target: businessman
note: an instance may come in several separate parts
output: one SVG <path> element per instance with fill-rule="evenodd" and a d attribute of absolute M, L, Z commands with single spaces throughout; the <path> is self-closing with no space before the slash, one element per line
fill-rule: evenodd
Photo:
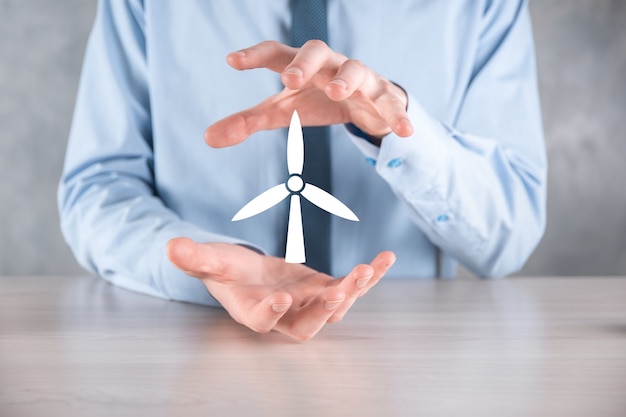
<path fill-rule="evenodd" d="M 496 0 L 448 2 L 416 1 L 390 4 L 382 1 L 313 1 L 167 2 L 102 0 L 88 45 L 59 195 L 62 230 L 80 263 L 116 285 L 168 299 L 223 306 L 235 320 L 259 332 L 276 330 L 303 341 L 312 337 L 327 323 L 340 320 L 358 298 L 378 282 L 395 262 L 393 277 L 414 279 L 453 276 L 457 261 L 481 277 L 502 276 L 518 270 L 536 247 L 545 227 L 546 162 L 537 94 L 531 27 L 525 1 Z M 353 223 L 303 207 L 306 249 L 312 260 L 306 265 L 283 262 L 288 205 L 279 206 L 242 222 L 229 221 L 246 201 L 286 179 L 286 131 L 292 111 L 298 110 L 305 128 L 306 159 L 304 176 L 312 175 L 355 211 L 361 221 Z"/>

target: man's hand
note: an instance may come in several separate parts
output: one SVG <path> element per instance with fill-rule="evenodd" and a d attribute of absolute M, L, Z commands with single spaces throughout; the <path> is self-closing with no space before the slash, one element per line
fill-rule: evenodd
<path fill-rule="evenodd" d="M 352 60 L 332 50 L 323 41 L 311 40 L 298 49 L 273 41 L 267 41 L 228 55 L 227 62 L 237 70 L 263 68 L 280 73 L 285 89 L 251 108 L 229 116 L 210 126 L 205 133 L 205 140 L 211 147 L 223 147 L 239 144 L 256 131 L 274 129 L 288 126 L 293 110 L 298 110 L 304 126 L 317 126 L 344 123 L 352 123 L 369 135 L 381 138 L 393 131 L 398 135 L 404 137 L 412 135 L 413 129 L 406 112 L 407 96 L 403 90 L 356 60 Z"/>
<path fill-rule="evenodd" d="M 284 259 L 262 255 L 239 245 L 220 243 L 195 243 L 186 237 L 169 240 L 167 247 L 167 254 L 172 263 L 189 275 L 200 279 L 209 291 L 222 305 L 236 321 L 257 332 L 267 332 L 275 330 L 301 341 L 311 339 L 326 323 L 340 321 L 355 301 L 379 281 L 395 261 L 395 255 L 391 252 L 382 252 L 368 265 L 357 265 L 347 276 L 337 279 L 314 270 L 302 264 L 286 264 Z"/>

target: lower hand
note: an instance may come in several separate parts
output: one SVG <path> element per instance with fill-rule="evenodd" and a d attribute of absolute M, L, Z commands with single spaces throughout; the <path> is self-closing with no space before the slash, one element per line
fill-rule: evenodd
<path fill-rule="evenodd" d="M 340 321 L 356 300 L 363 295 L 379 281 L 395 261 L 395 255 L 391 252 L 382 252 L 368 265 L 356 265 L 346 277 L 337 279 L 314 270 L 302 264 L 285 263 L 284 259 L 263 255 L 239 245 L 220 243 L 196 243 L 186 238 L 176 238 L 167 243 L 167 256 L 174 265 L 189 275 L 201 280 L 209 291 L 222 305 L 235 320 L 255 331 L 262 333 L 274 330 L 301 341 L 310 339 L 327 323 Z"/>
<path fill-rule="evenodd" d="M 356 60 L 350 59 L 332 50 L 323 41 L 313 40 L 306 43 L 300 48 L 295 48 L 273 41 L 267 41 L 228 55 L 227 60 L 232 67 L 239 70 L 262 68 L 280 73 L 285 88 L 279 93 L 268 98 L 254 107 L 229 116 L 210 126 L 205 133 L 205 140 L 211 147 L 224 147 L 240 143 L 253 133 L 262 130 L 275 129 L 288 126 L 293 110 L 298 110 L 303 126 L 318 126 L 345 123 L 352 123 L 371 136 L 381 138 L 393 131 L 398 135 L 404 137 L 412 135 L 413 129 L 406 112 L 407 94 L 399 87 Z"/>

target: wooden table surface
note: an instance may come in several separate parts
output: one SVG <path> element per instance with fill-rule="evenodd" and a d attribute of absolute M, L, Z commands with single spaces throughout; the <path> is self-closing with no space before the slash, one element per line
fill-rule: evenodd
<path fill-rule="evenodd" d="M 626 278 L 510 278 L 494 281 L 405 281 L 389 279 L 380 283 L 338 324 L 329 325 L 313 340 L 303 343 L 293 342 L 277 333 L 258 335 L 235 323 L 221 310 L 151 298 L 120 289 L 92 277 L 0 277 L 0 416 L 275 416 L 522 416 L 527 417 L 626 416 Z"/>

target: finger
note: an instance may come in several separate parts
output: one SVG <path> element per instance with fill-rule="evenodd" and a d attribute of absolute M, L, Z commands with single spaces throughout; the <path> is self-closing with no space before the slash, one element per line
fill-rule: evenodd
<path fill-rule="evenodd" d="M 393 132 L 402 137 L 410 136 L 413 132 L 413 128 L 406 111 L 406 93 L 401 88 L 378 75 L 374 73 L 368 74 L 363 84 L 362 91 L 371 101 L 375 109 Z"/>
<path fill-rule="evenodd" d="M 259 68 L 266 68 L 275 72 L 282 72 L 285 68 L 293 59 L 297 53 L 298 49 L 280 43 L 275 41 L 265 41 L 253 46 L 231 53 L 227 57 L 227 61 L 230 66 L 238 70 L 243 70 Z"/>
<path fill-rule="evenodd" d="M 197 243 L 188 238 L 175 238 L 168 241 L 166 248 L 166 255 L 175 266 L 189 275 L 203 280 L 208 279 L 220 281 L 228 277 L 233 274 L 238 274 L 237 267 L 239 259 L 243 256 L 255 255 L 255 258 L 248 258 L 248 266 L 261 260 L 257 253 L 249 249 L 239 245 L 220 243 Z"/>
<path fill-rule="evenodd" d="M 345 300 L 345 296 L 341 290 L 336 286 L 326 288 L 320 295 L 313 297 L 310 301 L 300 308 L 295 310 L 292 308 L 277 324 L 276 329 L 282 333 L 301 341 L 309 340 L 319 332 L 328 319 Z"/>
<path fill-rule="evenodd" d="M 166 253 L 169 260 L 178 268 L 191 275 L 196 277 L 202 263 L 200 259 L 197 246 L 195 242 L 188 238 L 176 238 L 169 240 L 166 246 Z"/>
<path fill-rule="evenodd" d="M 356 270 L 359 266 L 356 267 L 343 279 L 349 283 L 345 285 L 352 285 L 357 288 L 356 293 L 352 292 L 353 296 L 345 298 L 346 300 L 328 319 L 328 323 L 335 323 L 341 320 L 356 301 L 356 299 L 362 296 L 370 290 L 387 272 L 393 265 L 396 260 L 395 254 L 389 251 L 385 251 L 378 254 L 369 265 L 371 272 L 370 276 L 360 276 Z M 348 278 L 354 273 L 354 278 Z"/>
<path fill-rule="evenodd" d="M 413 132 L 413 128 L 407 114 L 405 104 L 395 95 L 387 91 L 375 99 L 378 111 L 383 118 L 394 133 L 401 137 L 409 137 Z"/>
<path fill-rule="evenodd" d="M 287 313 L 293 302 L 291 295 L 285 292 L 281 292 L 270 295 L 259 302 L 253 303 L 243 316 L 244 317 L 240 322 L 254 331 L 260 333 L 266 333 L 274 329 L 281 318 Z"/>
<path fill-rule="evenodd" d="M 345 300 L 329 318 L 327 322 L 331 323 L 336 322 L 341 320 L 352 306 L 356 300 L 361 294 L 363 288 L 365 288 L 373 277 L 375 272 L 373 267 L 369 265 L 358 265 L 352 269 L 350 273 L 343 278 L 339 280 L 338 286 L 346 295 Z"/>
<path fill-rule="evenodd" d="M 328 97 L 335 101 L 339 101 L 344 100 L 351 96 L 363 83 L 367 75 L 368 68 L 358 60 L 348 59 L 340 66 L 335 76 L 328 83 L 325 87 L 325 91 Z"/>
<path fill-rule="evenodd" d="M 317 40 L 309 40 L 299 50 L 289 65 L 283 71 L 281 77 L 283 84 L 288 88 L 293 90 L 298 89 L 311 80 L 314 76 L 322 71 L 334 74 L 340 64 L 340 56 L 330 49 L 323 41 Z"/>
<path fill-rule="evenodd" d="M 275 117 L 271 118 L 268 116 L 268 112 L 264 112 L 260 107 L 263 103 L 252 108 L 230 115 L 208 127 L 205 131 L 204 136 L 205 141 L 210 147 L 218 148 L 235 145 L 242 142 L 255 132 L 264 129 L 274 129 L 281 126 L 275 126 L 270 120 L 275 120 Z"/>
<path fill-rule="evenodd" d="M 396 261 L 396 257 L 394 253 L 390 251 L 383 251 L 374 258 L 370 264 L 374 271 L 372 277 L 361 290 L 359 296 L 360 297 L 367 293 L 370 289 L 378 283 L 382 277 L 386 274 Z"/>
<path fill-rule="evenodd" d="M 251 135 L 262 130 L 270 130 L 282 128 L 289 126 L 293 109 L 291 105 L 283 105 L 277 104 L 284 96 L 281 92 L 250 108 L 231 115 L 218 121 L 206 129 L 204 135 L 205 142 L 210 146 L 216 148 L 231 146 L 235 145 L 244 141 Z"/>

